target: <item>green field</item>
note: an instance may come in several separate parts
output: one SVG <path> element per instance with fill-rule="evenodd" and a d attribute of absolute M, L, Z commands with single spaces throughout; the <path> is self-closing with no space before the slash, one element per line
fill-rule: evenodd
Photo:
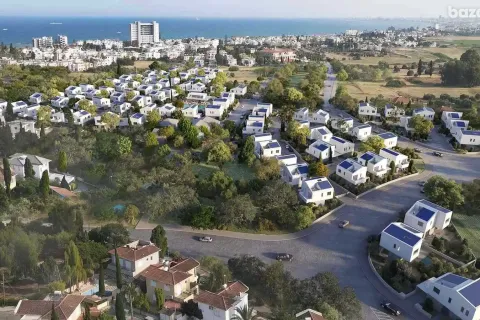
<path fill-rule="evenodd" d="M 307 73 L 305 72 L 298 72 L 290 77 L 290 82 L 291 86 L 296 87 L 298 88 L 302 80 L 306 77 Z"/>
<path fill-rule="evenodd" d="M 455 226 L 462 237 L 467 239 L 469 246 L 475 255 L 475 256 L 480 257 L 480 217 L 476 216 L 471 216 L 463 214 L 460 212 L 455 212 L 452 216 L 453 221 Z"/>
<path fill-rule="evenodd" d="M 456 45 L 460 47 L 480 47 L 480 40 L 467 40 L 464 39 L 460 40 L 453 40 L 452 42 Z"/>
<path fill-rule="evenodd" d="M 254 172 L 247 166 L 243 164 L 235 163 L 226 163 L 223 167 L 223 169 L 226 173 L 228 175 L 234 179 L 235 181 L 243 179 L 247 180 L 251 180 L 255 178 Z M 218 166 L 206 164 L 207 163 L 202 163 L 193 165 L 193 172 L 201 178 L 201 179 L 206 178 L 216 171 L 221 170 Z"/>
<path fill-rule="evenodd" d="M 423 160 L 421 159 L 415 159 L 414 162 L 414 166 L 417 170 L 420 173 L 424 171 L 425 169 L 425 164 Z"/>

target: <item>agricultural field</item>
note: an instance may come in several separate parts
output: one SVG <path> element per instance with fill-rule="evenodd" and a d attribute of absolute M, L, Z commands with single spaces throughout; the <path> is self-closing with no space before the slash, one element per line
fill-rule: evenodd
<path fill-rule="evenodd" d="M 455 212 L 452 216 L 453 221 L 455 226 L 462 237 L 467 239 L 469 246 L 472 250 L 475 256 L 480 257 L 480 217 L 476 216 L 471 216 L 463 214 L 459 212 Z"/>
<path fill-rule="evenodd" d="M 331 58 L 335 58 L 345 64 L 373 65 L 378 65 L 379 61 L 384 61 L 392 65 L 397 64 L 401 65 L 404 64 L 410 64 L 414 62 L 418 62 L 420 58 L 425 61 L 435 60 L 438 58 L 430 52 L 417 49 L 397 49 L 391 54 L 386 56 L 378 57 L 364 57 L 360 60 L 355 60 L 351 57 L 347 55 L 340 54 L 336 54 L 328 53 L 327 56 Z M 345 58 L 347 60 L 342 60 Z"/>
<path fill-rule="evenodd" d="M 458 96 L 462 94 L 473 95 L 480 93 L 480 88 L 468 88 L 446 87 L 440 87 L 440 79 L 438 75 L 434 75 L 431 79 L 429 76 L 423 76 L 415 78 L 417 81 L 421 81 L 422 83 L 413 84 L 401 78 L 406 84 L 406 86 L 401 88 L 393 88 L 385 87 L 385 82 L 363 82 L 359 81 L 342 83 L 347 89 L 351 96 L 358 99 L 363 99 L 367 96 L 372 97 L 381 94 L 388 98 L 392 98 L 398 96 L 402 96 L 414 98 L 421 98 L 426 94 L 433 94 L 437 96 L 444 94 L 448 94 L 452 96 Z"/>
<path fill-rule="evenodd" d="M 459 47 L 467 48 L 476 47 L 480 47 L 480 36 L 451 36 L 449 37 L 436 37 L 428 38 L 425 40 L 432 41 L 436 41 L 438 46 L 439 45 L 453 45 Z"/>

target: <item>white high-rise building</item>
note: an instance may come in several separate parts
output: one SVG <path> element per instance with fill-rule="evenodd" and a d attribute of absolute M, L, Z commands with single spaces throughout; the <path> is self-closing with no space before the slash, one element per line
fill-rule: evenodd
<path fill-rule="evenodd" d="M 33 38 L 32 41 L 32 46 L 35 48 L 39 48 L 52 47 L 53 45 L 53 38 L 44 36 L 45 37 L 37 38 Z"/>
<path fill-rule="evenodd" d="M 57 38 L 57 40 L 60 46 L 68 46 L 68 37 L 65 35 L 58 35 Z"/>
<path fill-rule="evenodd" d="M 138 21 L 134 21 L 136 22 L 130 24 L 130 28 L 131 40 L 132 42 L 136 42 L 139 47 L 143 44 L 150 44 L 154 43 L 159 42 L 160 38 L 160 31 L 158 22 L 153 21 L 150 23 L 143 23 Z"/>

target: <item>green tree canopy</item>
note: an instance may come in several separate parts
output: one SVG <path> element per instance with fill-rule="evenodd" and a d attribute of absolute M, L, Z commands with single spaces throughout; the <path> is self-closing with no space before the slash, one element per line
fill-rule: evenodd
<path fill-rule="evenodd" d="M 378 136 L 370 136 L 365 141 L 360 144 L 359 151 L 361 152 L 365 152 L 369 151 L 374 152 L 378 154 L 381 151 L 379 150 L 385 147 L 384 142 L 382 138 Z"/>
<path fill-rule="evenodd" d="M 462 186 L 453 180 L 449 180 L 441 176 L 436 175 L 430 178 L 425 184 L 424 188 L 425 194 L 429 200 L 439 205 L 447 208 L 453 210 L 457 207 L 463 204 L 465 199 L 462 193 Z"/>
<path fill-rule="evenodd" d="M 164 228 L 160 225 L 158 225 L 152 230 L 151 234 L 150 241 L 156 245 L 160 250 L 159 254 L 162 257 L 166 255 L 168 248 L 168 242 Z"/>

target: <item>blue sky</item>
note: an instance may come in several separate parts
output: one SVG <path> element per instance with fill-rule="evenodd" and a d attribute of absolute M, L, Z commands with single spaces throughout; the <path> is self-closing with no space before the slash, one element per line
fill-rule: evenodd
<path fill-rule="evenodd" d="M 366 0 L 241 0 L 234 1 L 222 0 L 208 0 L 204 1 L 192 0 L 175 1 L 165 0 L 74 0 L 67 1 L 61 0 L 1 0 L 1 8 L 0 15 L 5 16 L 117 16 L 140 17 L 217 17 L 221 18 L 248 17 L 263 18 L 261 17 L 302 18 L 349 17 L 437 17 L 441 15 L 446 16 L 448 6 L 459 8 L 480 8 L 480 2 L 476 0 L 463 0 L 459 1 L 447 0 L 378 0 L 374 2 Z"/>

